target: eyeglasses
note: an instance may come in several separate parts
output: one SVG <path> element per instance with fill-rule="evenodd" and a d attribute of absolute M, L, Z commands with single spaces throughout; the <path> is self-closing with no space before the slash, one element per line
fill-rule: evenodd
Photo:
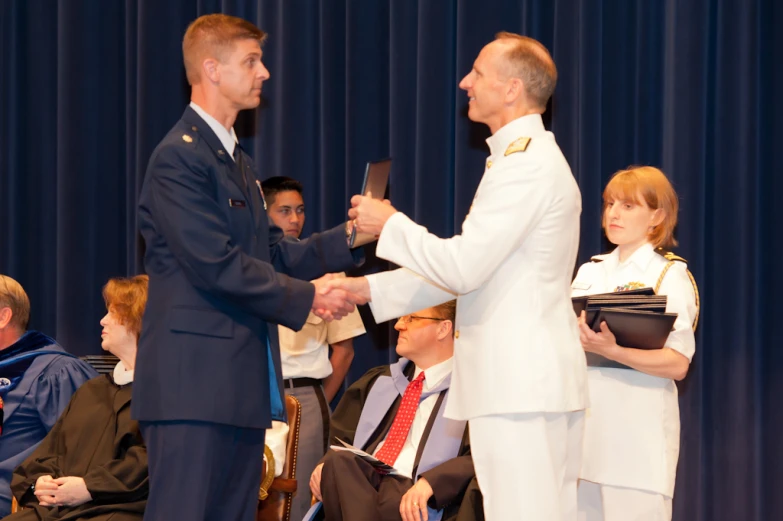
<path fill-rule="evenodd" d="M 415 315 L 406 315 L 397 319 L 406 325 L 409 324 L 415 320 L 429 320 L 440 321 L 451 320 L 446 318 L 432 317 L 419 316 Z"/>

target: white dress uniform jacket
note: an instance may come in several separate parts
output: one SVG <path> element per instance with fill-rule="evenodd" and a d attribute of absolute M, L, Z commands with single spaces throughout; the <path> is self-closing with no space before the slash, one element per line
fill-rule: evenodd
<path fill-rule="evenodd" d="M 385 225 L 377 246 L 377 255 L 406 268 L 370 276 L 373 314 L 380 322 L 458 297 L 453 378 L 445 415 L 462 421 L 484 415 L 529 412 L 567 412 L 586 408 L 586 359 L 578 338 L 576 319 L 570 299 L 570 283 L 578 247 L 581 196 L 573 175 L 551 132 L 545 130 L 540 115 L 528 115 L 510 122 L 487 140 L 491 152 L 471 210 L 464 221 L 461 234 L 448 239 L 439 239 L 401 213 L 394 214 Z"/>
<path fill-rule="evenodd" d="M 579 477 L 599 484 L 650 491 L 669 497 L 673 496 L 680 441 L 680 422 L 677 389 L 673 380 L 649 375 L 635 370 L 591 367 L 587 369 L 591 403 L 586 415 L 582 469 Z M 646 243 L 621 264 L 618 249 L 609 254 L 592 257 L 596 262 L 589 262 L 581 266 L 572 285 L 574 296 L 609 292 L 634 282 L 654 288 L 668 260 L 654 250 L 652 245 Z M 695 351 L 693 325 L 697 310 L 695 292 L 684 262 L 674 262 L 663 278 L 658 293 L 667 295 L 667 312 L 679 314 L 665 345 L 682 354 L 690 361 Z"/>

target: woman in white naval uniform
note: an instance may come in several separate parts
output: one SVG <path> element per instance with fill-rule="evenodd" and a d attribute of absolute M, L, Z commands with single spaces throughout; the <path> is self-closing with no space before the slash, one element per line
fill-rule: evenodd
<path fill-rule="evenodd" d="M 603 322 L 600 333 L 593 332 L 585 322 L 584 314 L 579 320 L 580 338 L 584 349 L 625 365 L 629 369 L 588 367 L 588 380 L 591 405 L 586 414 L 583 459 L 578 491 L 579 521 L 667 521 L 671 519 L 673 494 L 680 441 L 680 424 L 677 389 L 674 382 L 685 377 L 695 350 L 694 330 L 698 316 L 698 292 L 684 260 L 662 250 L 676 245 L 673 233 L 677 221 L 678 203 L 676 193 L 663 173 L 654 167 L 639 167 L 615 173 L 603 193 L 604 204 L 603 227 L 610 242 L 618 246 L 611 253 L 594 257 L 580 268 L 572 285 L 572 296 L 578 296 L 652 286 L 657 292 L 668 296 L 666 312 L 679 314 L 663 350 L 641 350 L 618 346 L 612 333 Z"/>

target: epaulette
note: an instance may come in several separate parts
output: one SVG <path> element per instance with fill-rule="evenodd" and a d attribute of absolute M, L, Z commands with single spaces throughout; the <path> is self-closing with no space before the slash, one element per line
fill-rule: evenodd
<path fill-rule="evenodd" d="M 662 271 L 654 288 L 654 292 L 658 294 L 665 275 L 674 264 L 675 261 L 684 263 L 688 262 L 683 258 L 673 253 L 660 248 L 656 248 L 655 252 L 662 256 L 668 261 Z M 700 308 L 700 296 L 697 284 L 691 272 L 686 268 L 686 273 L 693 287 L 695 298 L 696 314 L 692 326 L 693 331 L 696 330 L 698 323 Z"/>
<path fill-rule="evenodd" d="M 508 156 L 511 154 L 518 152 L 525 152 L 532 138 L 527 137 L 522 137 L 517 139 L 508 146 L 503 156 Z"/>
<path fill-rule="evenodd" d="M 682 262 L 687 264 L 687 260 L 683 258 L 673 253 L 674 252 L 667 251 L 661 248 L 658 248 L 654 251 L 669 261 L 677 261 Z"/>

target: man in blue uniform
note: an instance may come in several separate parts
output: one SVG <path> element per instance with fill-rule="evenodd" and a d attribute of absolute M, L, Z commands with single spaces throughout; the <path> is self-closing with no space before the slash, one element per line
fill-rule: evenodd
<path fill-rule="evenodd" d="M 286 238 L 279 228 L 270 226 L 253 163 L 238 144 L 232 127 L 239 111 L 259 106 L 262 82 L 270 76 L 262 61 L 261 43 L 266 35 L 252 24 L 236 17 L 216 14 L 200 17 L 189 26 L 183 41 L 184 66 L 192 89 L 191 102 L 180 120 L 152 153 L 140 197 L 139 225 L 146 244 L 145 267 L 150 278 L 149 295 L 138 352 L 132 408 L 149 449 L 150 491 L 145 520 L 253 520 L 262 464 L 264 432 L 273 419 L 284 420 L 277 324 L 299 330 L 311 311 L 326 319 L 340 318 L 352 310 L 359 299 L 344 290 L 326 291 L 326 279 L 308 280 L 355 266 L 362 260 L 360 253 L 348 250 L 345 224 L 302 241 Z"/>

